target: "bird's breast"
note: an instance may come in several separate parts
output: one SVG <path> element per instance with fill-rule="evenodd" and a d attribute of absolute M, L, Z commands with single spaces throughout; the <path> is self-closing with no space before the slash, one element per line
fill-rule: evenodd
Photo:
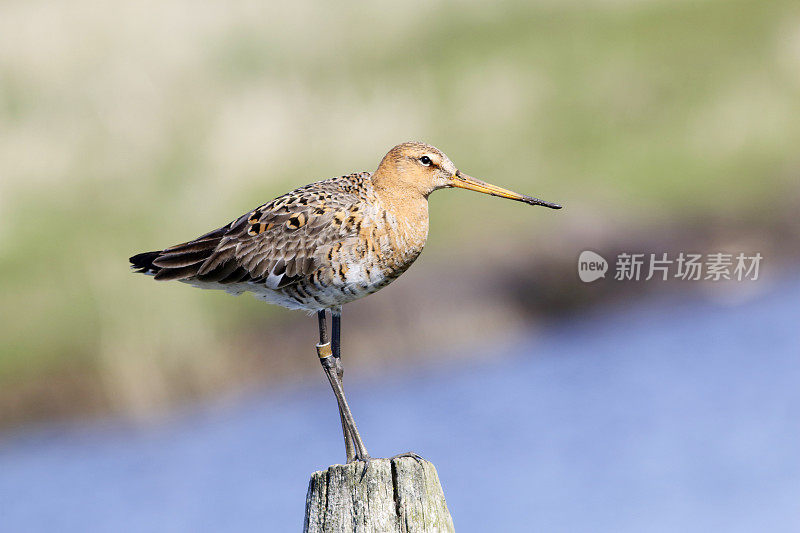
<path fill-rule="evenodd" d="M 426 242 L 428 233 L 428 219 L 426 210 L 423 216 L 406 216 L 398 215 L 389 211 L 383 211 L 375 225 L 370 228 L 371 240 L 378 245 L 375 248 L 375 259 L 387 276 L 396 277 L 403 273 L 416 259 L 422 251 Z"/>
<path fill-rule="evenodd" d="M 374 292 L 385 286 L 405 272 L 419 255 L 424 247 L 428 231 L 427 216 L 420 220 L 412 220 L 397 216 L 385 210 L 379 210 L 362 219 L 358 234 L 347 237 L 342 241 L 333 245 L 328 254 L 331 259 L 328 264 L 329 269 L 324 281 L 332 287 L 340 287 L 343 291 L 360 297 Z"/>
<path fill-rule="evenodd" d="M 376 292 L 390 283 L 407 270 L 420 254 L 426 242 L 428 231 L 427 209 L 422 213 L 398 213 L 386 208 L 377 200 L 343 218 L 349 227 L 343 226 L 341 237 L 318 249 L 318 267 L 314 273 L 300 282 L 283 290 L 293 298 L 307 307 L 341 305 Z"/>

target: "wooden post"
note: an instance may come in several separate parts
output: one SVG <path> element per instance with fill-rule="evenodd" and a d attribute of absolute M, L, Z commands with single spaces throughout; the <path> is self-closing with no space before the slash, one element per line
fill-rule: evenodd
<path fill-rule="evenodd" d="M 312 475 L 307 492 L 304 533 L 339 533 L 343 532 L 372 533 L 398 532 L 403 533 L 422 533 L 455 532 L 435 467 L 430 462 L 409 457 L 401 457 L 393 459 L 373 459 L 365 472 L 363 462 L 330 466 L 327 471 L 318 471 Z"/>

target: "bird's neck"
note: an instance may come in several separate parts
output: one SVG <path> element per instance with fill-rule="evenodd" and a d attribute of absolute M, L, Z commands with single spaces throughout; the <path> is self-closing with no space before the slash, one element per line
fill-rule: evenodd
<path fill-rule="evenodd" d="M 383 206 L 397 221 L 397 230 L 408 242 L 411 247 L 421 250 L 427 240 L 429 219 L 428 212 L 428 197 L 412 187 L 405 187 L 394 180 L 385 179 L 377 172 L 372 179 L 373 187 Z"/>
<path fill-rule="evenodd" d="M 372 182 L 376 193 L 382 201 L 382 202 L 395 216 L 399 216 L 423 219 L 427 222 L 428 214 L 428 203 L 427 196 L 412 186 L 404 186 L 399 182 L 394 180 L 390 181 L 377 174 L 373 178 Z"/>

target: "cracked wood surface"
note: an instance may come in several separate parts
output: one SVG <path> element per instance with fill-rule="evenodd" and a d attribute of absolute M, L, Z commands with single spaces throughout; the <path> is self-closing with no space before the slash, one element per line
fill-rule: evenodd
<path fill-rule="evenodd" d="M 345 465 L 332 465 L 328 470 L 315 472 L 311 478 L 307 494 L 304 531 L 308 533 L 375 532 L 426 533 L 453 532 L 454 528 L 435 467 L 428 461 L 420 461 L 407 457 L 391 459 L 373 459 L 364 473 L 364 463 L 358 462 Z"/>

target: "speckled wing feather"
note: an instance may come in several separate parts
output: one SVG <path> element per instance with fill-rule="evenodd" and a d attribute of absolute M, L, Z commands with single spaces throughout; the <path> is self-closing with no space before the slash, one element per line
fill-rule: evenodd
<path fill-rule="evenodd" d="M 346 221 L 348 211 L 357 202 L 370 173 L 360 173 L 313 183 L 279 197 L 238 218 L 230 224 L 189 242 L 174 246 L 159 252 L 150 252 L 132 257 L 131 262 L 141 271 L 154 273 L 157 280 L 180 280 L 193 279 L 203 282 L 231 283 L 248 281 L 264 283 L 268 288 L 277 289 L 291 284 L 313 272 L 332 245 L 345 239 L 357 229 Z"/>

